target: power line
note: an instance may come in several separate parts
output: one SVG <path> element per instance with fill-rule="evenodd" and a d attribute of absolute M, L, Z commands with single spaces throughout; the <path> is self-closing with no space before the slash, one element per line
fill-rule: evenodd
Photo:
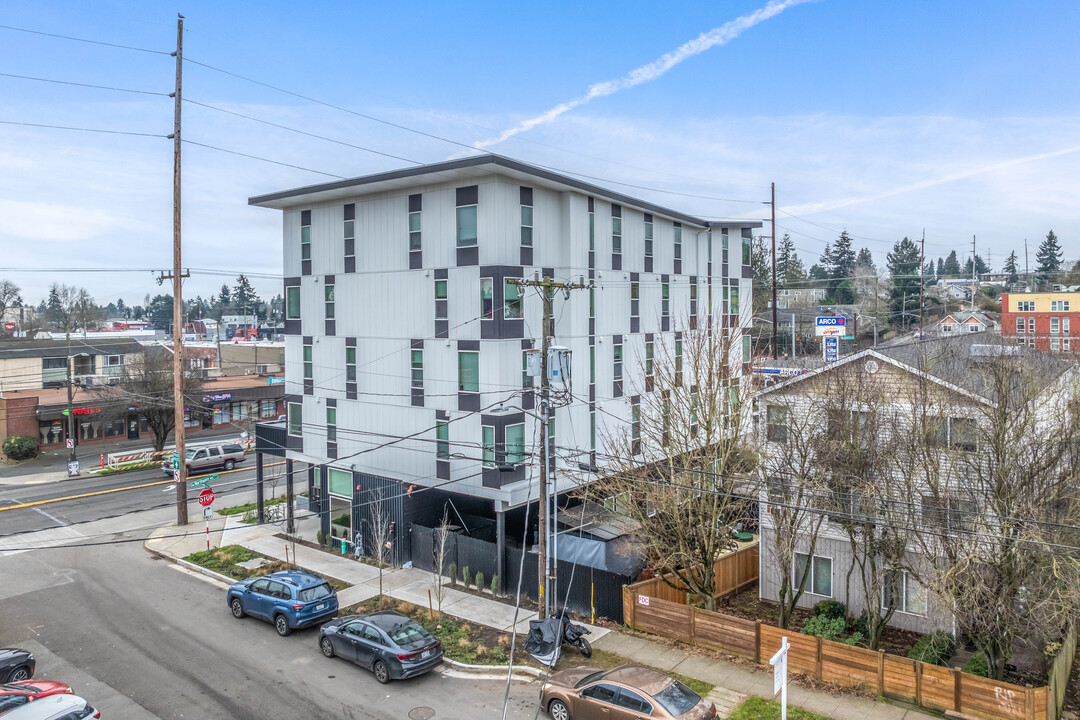
<path fill-rule="evenodd" d="M 84 43 L 155 54 L 171 56 L 171 52 L 138 47 L 134 46 L 112 43 L 40 31 L 6 25 L 0 25 L 0 29 L 4 29 L 14 31 Z"/>
<path fill-rule="evenodd" d="M 181 139 L 183 143 L 234 155 L 282 166 L 305 171 L 343 180 L 348 178 L 343 176 L 288 163 L 269 159 L 258 156 L 218 147 L 185 139 Z"/>
<path fill-rule="evenodd" d="M 22 122 L 4 120 L 0 120 L 0 124 L 29 127 L 85 132 L 104 134 L 111 134 L 144 137 L 163 138 L 168 138 L 169 136 L 164 134 L 142 133 L 138 132 L 68 126 L 50 124 Z"/>
<path fill-rule="evenodd" d="M 7 73 L 0 73 L 0 77 L 6 77 L 41 82 L 74 86 L 87 88 L 108 90 L 112 91 L 169 97 L 169 93 L 123 88 L 76 82 L 44 78 Z"/>

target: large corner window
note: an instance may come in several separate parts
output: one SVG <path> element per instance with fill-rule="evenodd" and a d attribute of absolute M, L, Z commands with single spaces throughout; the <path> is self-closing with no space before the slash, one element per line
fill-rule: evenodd
<path fill-rule="evenodd" d="M 476 246 L 478 242 L 477 223 L 477 205 L 457 206 L 457 247 L 469 247 Z"/>
<path fill-rule="evenodd" d="M 522 300 L 521 288 L 517 283 L 510 279 L 504 280 L 504 319 L 518 319 L 523 317 Z"/>
<path fill-rule="evenodd" d="M 302 412 L 303 406 L 299 403 L 288 403 L 287 410 L 287 431 L 289 436 L 302 437 L 303 421 Z"/>
<path fill-rule="evenodd" d="M 289 286 L 285 288 L 286 320 L 299 320 L 301 317 L 301 309 L 300 286 Z"/>
<path fill-rule="evenodd" d="M 506 463 L 514 466 L 522 464 L 525 458 L 525 424 L 508 425 L 505 429 L 505 443 Z"/>
<path fill-rule="evenodd" d="M 458 388 L 460 392 L 466 392 L 479 393 L 479 353 L 474 351 L 458 351 Z"/>

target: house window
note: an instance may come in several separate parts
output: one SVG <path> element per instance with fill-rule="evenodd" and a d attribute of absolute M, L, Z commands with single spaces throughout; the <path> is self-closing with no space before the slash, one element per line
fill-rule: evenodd
<path fill-rule="evenodd" d="M 414 388 L 423 388 L 424 377 L 423 376 L 423 350 L 417 349 L 411 350 L 411 386 Z"/>
<path fill-rule="evenodd" d="M 653 377 L 654 363 L 654 342 L 648 340 L 645 344 L 645 376 L 650 379 Z"/>
<path fill-rule="evenodd" d="M 622 218 L 612 216 L 612 254 L 621 254 L 622 246 Z"/>
<path fill-rule="evenodd" d="M 285 300 L 286 310 L 286 320 L 299 320 L 301 317 L 301 309 L 300 286 L 290 286 L 285 288 L 286 294 Z"/>
<path fill-rule="evenodd" d="M 882 608 L 887 609 L 891 606 L 895 605 L 896 610 L 903 613 L 919 615 L 927 615 L 927 594 L 925 588 L 905 570 L 888 573 L 883 591 Z"/>
<path fill-rule="evenodd" d="M 950 445 L 954 449 L 971 452 L 975 451 L 977 447 L 977 424 L 975 419 L 971 418 L 955 418 L 950 418 Z"/>
<path fill-rule="evenodd" d="M 480 278 L 481 318 L 487 320 L 493 319 L 493 282 L 492 278 Z"/>
<path fill-rule="evenodd" d="M 447 312 L 447 280 L 434 280 L 435 314 L 436 319 L 445 319 L 448 317 Z"/>
<path fill-rule="evenodd" d="M 355 257 L 355 204 L 349 204 L 344 206 L 343 236 L 344 238 L 344 257 Z"/>
<path fill-rule="evenodd" d="M 495 430 L 493 426 L 482 426 L 482 465 L 486 468 L 495 468 Z"/>
<path fill-rule="evenodd" d="M 335 285 L 324 285 L 325 317 L 327 320 L 335 318 Z"/>
<path fill-rule="evenodd" d="M 301 437 L 303 424 L 302 413 L 302 404 L 296 403 L 289 403 L 287 410 L 287 429 L 288 435 L 296 437 Z"/>
<path fill-rule="evenodd" d="M 1050 335 L 1060 335 L 1060 317 L 1050 317 Z"/>
<path fill-rule="evenodd" d="M 300 240 L 301 244 L 301 260 L 311 260 L 311 232 L 310 219 L 309 219 L 307 224 L 301 225 L 301 236 Z"/>
<path fill-rule="evenodd" d="M 645 215 L 646 219 L 644 224 L 645 242 L 645 249 L 644 254 L 646 258 L 651 258 L 653 255 L 654 226 L 651 215 Z"/>
<path fill-rule="evenodd" d="M 313 349 L 311 345 L 303 345 L 303 378 L 306 380 L 313 380 Z"/>
<path fill-rule="evenodd" d="M 789 421 L 788 407 L 779 405 L 767 405 L 766 415 L 767 440 L 773 442 L 784 444 L 788 443 Z"/>
<path fill-rule="evenodd" d="M 613 344 L 613 378 L 617 381 L 621 380 L 623 376 L 623 369 L 622 365 L 623 357 L 623 348 L 622 344 Z"/>
<path fill-rule="evenodd" d="M 676 225 L 674 228 L 674 260 L 682 260 L 682 249 L 681 226 Z"/>
<path fill-rule="evenodd" d="M 961 499 L 956 497 L 936 497 L 932 495 L 921 495 L 921 502 L 922 519 L 925 524 L 932 526 L 961 529 L 970 527 L 972 517 L 976 512 L 976 506 L 974 501 Z"/>
<path fill-rule="evenodd" d="M 277 412 L 277 402 L 274 400 L 262 400 L 260 406 L 260 418 L 271 418 L 275 416 Z"/>
<path fill-rule="evenodd" d="M 514 424 L 506 427 L 504 436 L 505 442 L 505 462 L 510 465 L 519 465 L 523 463 L 525 458 L 525 424 Z"/>
<path fill-rule="evenodd" d="M 1062 300 L 1056 301 L 1051 301 L 1051 312 L 1070 312 L 1070 301 Z"/>
<path fill-rule="evenodd" d="M 523 317 L 522 300 L 521 288 L 517 283 L 507 278 L 504 282 L 504 319 L 518 319 Z"/>
<path fill-rule="evenodd" d="M 954 329 L 954 323 L 950 322 L 944 322 L 941 326 L 941 331 L 945 333 L 952 333 Z"/>
<path fill-rule="evenodd" d="M 751 265 L 751 238 L 746 236 L 742 237 L 742 265 L 747 266 Z"/>
<path fill-rule="evenodd" d="M 1032 299 L 1028 301 L 1018 301 L 1017 306 L 1017 312 L 1035 312 L 1035 303 Z"/>
<path fill-rule="evenodd" d="M 436 458 L 439 460 L 449 460 L 450 451 L 449 448 L 449 421 L 436 421 Z"/>
<path fill-rule="evenodd" d="M 356 358 L 356 347 L 345 347 L 346 382 L 356 382 L 357 373 Z"/>
<path fill-rule="evenodd" d="M 105 366 L 121 366 L 123 363 L 123 355 L 109 355 L 105 357 Z"/>
<path fill-rule="evenodd" d="M 698 292 L 698 287 L 696 283 L 689 285 L 690 291 L 690 310 L 689 312 L 690 316 L 697 316 Z"/>
<path fill-rule="evenodd" d="M 533 242 L 533 207 L 526 205 L 521 205 L 521 228 L 520 233 L 522 246 L 532 247 Z"/>
<path fill-rule="evenodd" d="M 739 289 L 736 285 L 729 288 L 729 314 L 739 314 Z"/>
<path fill-rule="evenodd" d="M 640 300 L 640 286 L 639 282 L 631 282 L 630 287 L 630 314 L 632 320 L 639 318 Z"/>
<path fill-rule="evenodd" d="M 625 515 L 629 512 L 630 496 L 629 491 L 624 491 L 608 497 L 604 498 L 603 503 L 604 508 L 617 514 Z M 595 686 L 598 687 L 605 687 L 603 686 Z"/>
<path fill-rule="evenodd" d="M 65 358 L 61 357 L 47 357 L 43 359 L 42 365 L 43 369 L 66 369 L 66 365 Z"/>
<path fill-rule="evenodd" d="M 661 314 L 662 318 L 666 319 L 670 317 L 670 285 L 667 283 L 662 283 L 661 289 L 662 291 L 662 303 Z"/>
<path fill-rule="evenodd" d="M 474 351 L 459 351 L 458 356 L 458 374 L 459 378 L 458 383 L 460 392 L 470 392 L 475 393 L 479 392 L 479 353 Z"/>
<path fill-rule="evenodd" d="M 456 207 L 457 219 L 457 247 L 471 247 L 477 245 L 477 205 L 469 205 Z"/>
<path fill-rule="evenodd" d="M 326 407 L 326 432 L 327 442 L 336 442 L 337 438 L 336 433 L 337 429 L 336 416 L 336 408 L 332 407 Z"/>
<path fill-rule="evenodd" d="M 832 558 L 814 555 L 812 557 L 804 553 L 795 553 L 795 565 L 793 582 L 796 588 L 801 584 L 807 572 L 811 573 L 806 579 L 806 591 L 816 595 L 832 597 Z"/>

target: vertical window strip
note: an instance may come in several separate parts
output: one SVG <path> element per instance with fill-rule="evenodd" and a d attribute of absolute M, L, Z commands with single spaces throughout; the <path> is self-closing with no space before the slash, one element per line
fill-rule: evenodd
<path fill-rule="evenodd" d="M 356 382 L 357 376 L 356 353 L 356 347 L 345 347 L 345 354 L 346 382 Z"/>
<path fill-rule="evenodd" d="M 335 318 L 335 286 L 332 284 L 328 284 L 324 286 L 325 318 L 328 320 Z"/>
<path fill-rule="evenodd" d="M 495 427 L 486 425 L 482 427 L 482 465 L 486 468 L 495 468 Z"/>
<path fill-rule="evenodd" d="M 493 319 L 493 278 L 480 278 L 480 302 L 481 318 L 485 320 L 489 320 Z"/>
<path fill-rule="evenodd" d="M 423 388 L 423 370 L 424 366 L 423 355 L 423 350 L 417 349 L 411 350 L 411 383 L 413 388 Z"/>
<path fill-rule="evenodd" d="M 654 225 L 651 216 L 647 216 L 644 224 L 645 242 L 645 257 L 653 257 Z"/>
<path fill-rule="evenodd" d="M 355 204 L 349 204 L 344 206 L 343 236 L 344 238 L 344 257 L 355 257 Z"/>
<path fill-rule="evenodd" d="M 326 433 L 328 442 L 336 442 L 337 440 L 336 432 L 337 428 L 336 417 L 336 408 L 332 407 L 326 407 Z"/>
<path fill-rule="evenodd" d="M 310 345 L 303 345 L 303 376 L 305 380 L 313 380 L 313 347 Z"/>
<path fill-rule="evenodd" d="M 674 259 L 678 260 L 682 259 L 682 229 L 680 225 L 675 225 L 674 230 L 674 238 L 673 242 L 674 250 Z"/>
<path fill-rule="evenodd" d="M 450 451 L 449 448 L 449 421 L 436 421 L 436 456 L 437 460 L 449 460 Z"/>

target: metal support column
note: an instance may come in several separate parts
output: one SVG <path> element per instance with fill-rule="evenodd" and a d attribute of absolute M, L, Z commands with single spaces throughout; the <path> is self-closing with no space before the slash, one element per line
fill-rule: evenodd
<path fill-rule="evenodd" d="M 331 502 L 329 494 L 329 489 L 328 466 L 323 465 L 319 474 L 319 494 L 320 530 L 328 543 L 332 533 L 331 522 Z"/>
<path fill-rule="evenodd" d="M 294 461 L 291 459 L 286 459 L 286 532 L 290 534 L 295 532 L 295 525 L 293 504 L 294 494 Z"/>
<path fill-rule="evenodd" d="M 497 574 L 499 578 L 499 583 L 498 592 L 501 593 L 505 592 L 506 583 L 505 542 L 505 511 L 497 509 L 495 510 L 496 520 L 496 550 L 497 556 L 496 560 Z"/>
<path fill-rule="evenodd" d="M 264 472 L 264 461 L 262 452 L 256 452 L 256 487 L 257 523 L 262 525 L 265 521 Z"/>

